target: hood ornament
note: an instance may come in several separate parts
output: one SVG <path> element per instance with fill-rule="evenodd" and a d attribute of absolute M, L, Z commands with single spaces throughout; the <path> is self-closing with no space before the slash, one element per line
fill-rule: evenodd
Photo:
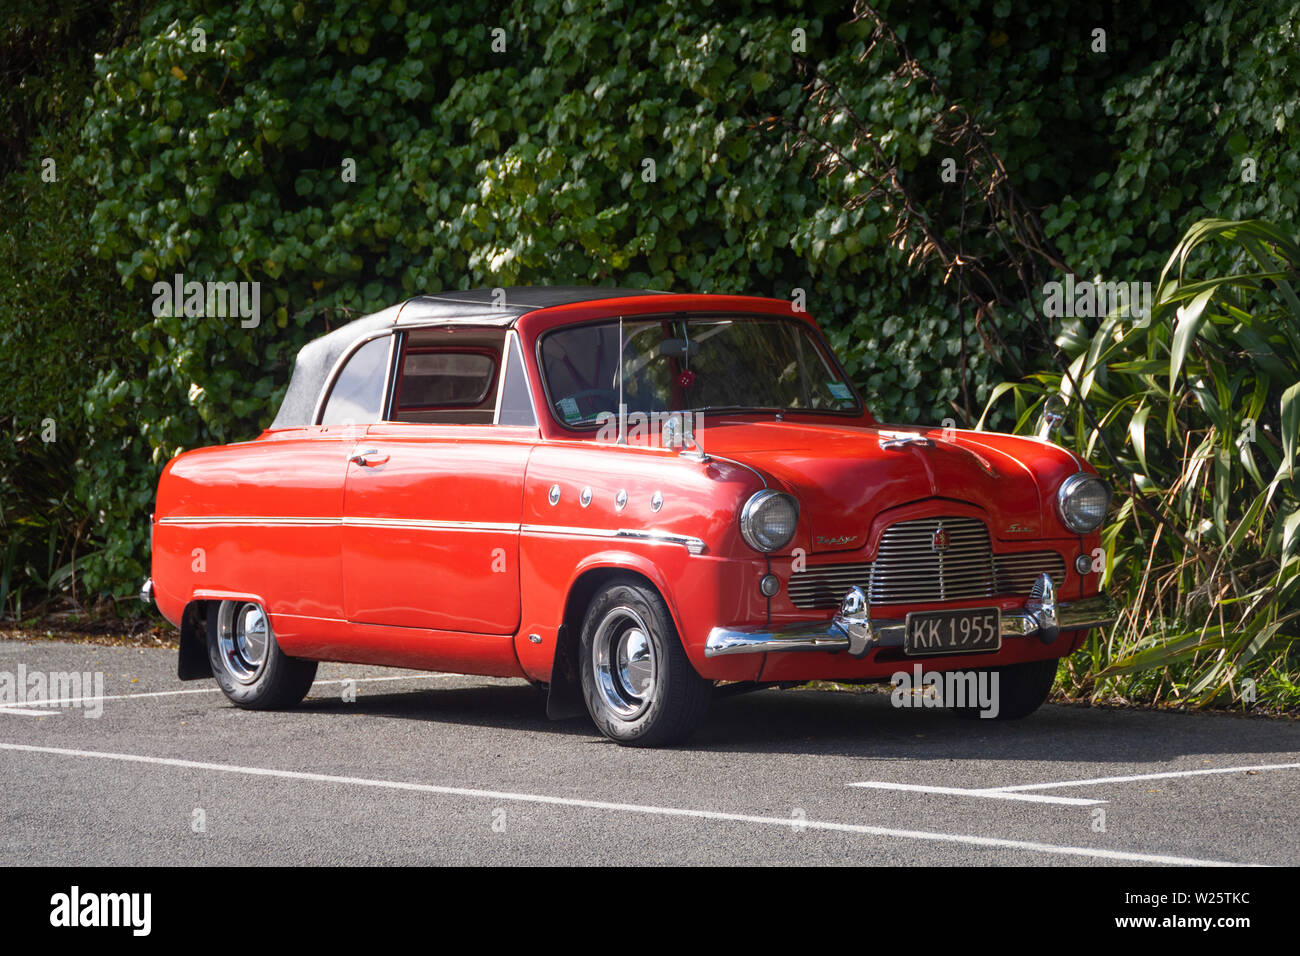
<path fill-rule="evenodd" d="M 918 435 L 902 435 L 887 439 L 883 437 L 879 440 L 879 444 L 882 449 L 890 450 L 909 446 L 934 447 L 935 443 L 932 439 Z"/>

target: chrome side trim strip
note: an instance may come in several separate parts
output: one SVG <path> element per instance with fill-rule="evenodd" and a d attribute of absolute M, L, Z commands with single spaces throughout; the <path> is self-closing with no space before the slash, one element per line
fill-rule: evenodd
<path fill-rule="evenodd" d="M 172 516 L 157 519 L 157 524 L 184 525 L 200 525 L 209 524 L 247 526 L 329 526 L 342 524 L 342 518 L 329 517 L 231 516 Z"/>
<path fill-rule="evenodd" d="M 680 544 L 686 547 L 690 554 L 697 555 L 703 553 L 706 548 L 705 543 L 699 538 L 657 530 L 643 530 L 621 529 L 616 533 L 619 538 L 629 538 L 660 543 Z"/>
<path fill-rule="evenodd" d="M 582 527 L 538 524 L 522 524 L 521 532 L 527 534 L 547 534 L 567 536 L 577 536 L 611 538 L 617 537 L 618 533 L 615 529 L 586 528 Z"/>
<path fill-rule="evenodd" d="M 158 519 L 158 523 L 184 526 L 207 525 L 284 527 L 305 527 L 344 526 L 459 531 L 481 531 L 614 539 L 625 539 L 685 546 L 691 554 L 702 554 L 707 547 L 701 539 L 657 529 L 608 529 L 555 525 L 387 518 L 377 517 L 273 517 L 211 516 L 173 516 Z"/>
<path fill-rule="evenodd" d="M 335 526 L 390 527 L 420 529 L 518 532 L 520 525 L 513 523 L 503 523 L 368 517 L 360 518 L 294 517 L 182 516 L 158 519 L 160 524 L 193 525 L 215 524 L 237 526 Z"/>
<path fill-rule="evenodd" d="M 346 526 L 420 529 L 426 530 L 475 531 L 506 532 L 517 533 L 520 529 L 520 524 L 505 523 L 411 519 L 396 519 L 367 517 L 363 518 L 345 517 L 341 523 Z"/>
<path fill-rule="evenodd" d="M 551 525 L 525 524 L 520 528 L 523 533 L 579 537 L 591 537 L 607 539 L 630 539 L 656 543 L 673 544 L 685 546 L 691 554 L 702 554 L 706 547 L 704 542 L 698 538 L 655 529 L 605 529 L 582 527 Z"/>

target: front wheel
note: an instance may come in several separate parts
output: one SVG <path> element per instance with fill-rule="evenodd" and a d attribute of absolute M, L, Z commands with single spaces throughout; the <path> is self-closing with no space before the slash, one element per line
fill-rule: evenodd
<path fill-rule="evenodd" d="M 1047 699 L 1053 686 L 1059 662 L 1057 658 L 1045 659 L 985 669 L 976 673 L 978 681 L 990 681 L 990 688 L 996 695 L 997 709 L 993 719 L 1013 720 L 1025 717 L 1037 710 Z M 979 717 L 982 713 L 982 708 L 966 706 L 953 709 L 961 717 Z M 997 685 L 991 684 L 991 676 L 997 674 Z"/>
<path fill-rule="evenodd" d="M 278 647 L 266 611 L 254 601 L 220 601 L 207 615 L 208 651 L 214 677 L 225 694 L 234 704 L 243 708 L 265 710 L 290 708 L 301 702 L 310 689 L 317 671 L 317 662 L 288 657 Z"/>
<path fill-rule="evenodd" d="M 614 581 L 598 592 L 586 611 L 580 639 L 581 680 L 587 708 L 596 726 L 608 737 L 623 745 L 649 747 L 681 742 L 695 730 L 705 717 L 712 692 L 712 682 L 700 677 L 689 662 L 663 598 L 651 588 L 631 579 Z"/>

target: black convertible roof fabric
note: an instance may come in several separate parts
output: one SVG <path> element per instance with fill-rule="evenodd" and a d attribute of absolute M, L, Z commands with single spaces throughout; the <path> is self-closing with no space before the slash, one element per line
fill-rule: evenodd
<path fill-rule="evenodd" d="M 318 399 L 335 364 L 358 341 L 389 327 L 449 324 L 483 325 L 508 328 L 523 314 L 545 308 L 581 302 L 642 295 L 665 294 L 654 290 L 569 286 L 528 286 L 451 291 L 414 297 L 400 304 L 357 319 L 305 345 L 298 353 L 288 389 L 271 428 L 278 429 L 309 425 Z"/>

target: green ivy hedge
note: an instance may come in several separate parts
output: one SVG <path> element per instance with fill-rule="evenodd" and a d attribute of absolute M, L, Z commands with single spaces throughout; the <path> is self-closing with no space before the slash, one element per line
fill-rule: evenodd
<path fill-rule="evenodd" d="M 79 175 L 96 190 L 87 252 L 114 266 L 132 305 L 105 310 L 106 326 L 129 329 L 136 360 L 104 362 L 81 407 L 95 431 L 85 447 L 76 493 L 104 545 L 89 566 L 92 587 L 124 591 L 143 575 L 145 522 L 159 469 L 178 449 L 250 437 L 271 420 L 297 348 L 329 327 L 417 292 L 482 285 L 588 283 L 788 296 L 798 288 L 885 419 L 934 421 L 952 414 L 964 385 L 955 356 L 968 355 L 967 385 L 978 410 L 1007 369 L 960 317 L 942 276 L 908 267 L 905 252 L 889 243 L 894 211 L 877 203 L 846 212 L 843 181 L 814 178 L 810 159 L 764 125 L 773 115 L 797 122 L 806 109 L 801 61 L 837 80 L 881 138 L 890 156 L 938 212 L 959 201 L 945 189 L 924 120 L 932 105 L 913 87 L 863 67 L 869 32 L 847 2 L 694 4 L 556 1 L 461 3 L 303 2 L 159 3 L 143 15 L 138 38 L 102 53 L 81 131 Z M 1279 218 L 1295 204 L 1294 58 L 1295 4 L 1231 2 L 1127 10 L 1098 2 L 893 2 L 879 6 L 918 58 L 981 120 L 1022 194 L 1038 209 L 1066 261 L 1081 273 L 1136 278 L 1156 272 L 1183 228 L 1202 216 Z M 151 284 L 179 272 L 199 281 L 260 281 L 264 320 L 248 330 L 236 320 L 153 317 Z M 1238 160 L 1257 158 L 1257 181 L 1242 182 Z M 1004 339 L 1017 341 L 1017 319 L 1000 316 Z M 1092 52 L 1094 28 L 1106 29 L 1106 53 Z M 1043 363 L 1031 344 L 1018 343 L 1031 365 Z M 344 181 L 345 161 L 355 161 L 355 182 Z"/>

